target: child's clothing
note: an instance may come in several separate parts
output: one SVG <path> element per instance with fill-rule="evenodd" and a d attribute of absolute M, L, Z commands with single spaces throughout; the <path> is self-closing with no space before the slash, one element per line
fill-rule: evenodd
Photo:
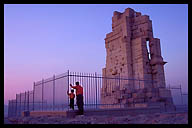
<path fill-rule="evenodd" d="M 74 111 L 74 102 L 75 94 L 74 93 L 70 93 L 68 94 L 70 98 L 70 109 L 71 107 Z"/>

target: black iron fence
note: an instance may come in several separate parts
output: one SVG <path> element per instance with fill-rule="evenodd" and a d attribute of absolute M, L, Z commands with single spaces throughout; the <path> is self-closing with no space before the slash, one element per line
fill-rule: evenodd
<path fill-rule="evenodd" d="M 151 84 L 149 83 L 155 82 L 155 81 L 136 79 L 128 79 L 123 77 L 117 76 L 104 77 L 100 74 L 94 73 L 85 73 L 69 72 L 70 71 L 66 72 L 66 73 L 52 77 L 47 79 L 42 79 L 41 81 L 35 82 L 34 82 L 33 86 L 33 90 L 18 94 L 16 94 L 16 99 L 14 100 L 9 100 L 8 117 L 15 116 L 20 116 L 22 111 L 49 111 L 68 110 L 69 108 L 69 98 L 67 94 L 67 90 L 68 91 L 70 92 L 70 88 L 69 84 L 70 84 L 74 85 L 76 81 L 79 81 L 82 86 L 84 90 L 84 109 L 98 109 L 100 105 L 101 106 L 107 106 L 111 108 L 110 106 L 118 105 L 120 109 L 121 108 L 121 104 L 120 103 L 112 104 L 108 103 L 102 104 L 101 101 L 102 85 L 104 86 L 106 83 L 107 87 L 107 88 L 106 92 L 110 92 L 114 91 L 118 88 L 123 88 L 127 83 L 127 87 L 134 89 L 139 89 L 143 87 L 144 83 L 148 83 L 150 86 Z M 181 85 L 180 88 L 174 88 L 170 87 L 168 88 L 172 91 L 178 89 L 179 89 L 179 93 L 181 93 L 181 99 L 182 101 L 180 105 L 184 105 L 183 98 L 183 96 L 188 96 L 188 94 L 183 94 L 181 90 Z M 134 81 L 134 88 L 132 88 L 131 84 L 129 83 L 133 83 Z M 75 102 L 76 104 L 76 100 L 75 98 Z"/>

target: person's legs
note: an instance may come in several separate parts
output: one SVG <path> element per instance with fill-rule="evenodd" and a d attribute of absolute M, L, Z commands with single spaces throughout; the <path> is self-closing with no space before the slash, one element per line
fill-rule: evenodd
<path fill-rule="evenodd" d="M 82 115 L 84 111 L 83 108 L 83 95 L 80 95 L 79 98 L 79 113 Z"/>
<path fill-rule="evenodd" d="M 74 107 L 73 106 L 72 103 L 72 99 L 70 99 L 70 108 Z"/>
<path fill-rule="evenodd" d="M 74 111 L 74 99 L 71 99 L 71 107 Z"/>
<path fill-rule="evenodd" d="M 77 102 L 78 110 L 78 114 L 80 114 L 80 95 L 77 95 Z"/>

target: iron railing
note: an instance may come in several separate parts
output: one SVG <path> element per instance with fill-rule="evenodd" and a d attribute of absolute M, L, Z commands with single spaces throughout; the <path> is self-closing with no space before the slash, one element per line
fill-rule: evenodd
<path fill-rule="evenodd" d="M 102 106 L 108 106 L 104 108 L 112 108 L 115 106 L 119 106 L 119 108 L 123 107 L 124 106 L 120 103 L 107 104 L 102 104 L 101 101 L 102 86 L 107 85 L 107 89 L 106 92 L 110 92 L 109 93 L 114 91 L 118 88 L 119 89 L 124 87 L 125 84 L 129 89 L 133 89 L 137 90 L 143 88 L 144 83 L 148 83 L 148 85 L 152 85 L 151 83 L 155 82 L 156 81 L 137 79 L 128 79 L 128 78 L 117 75 L 118 76 L 109 76 L 105 77 L 100 74 L 94 73 L 85 73 L 69 72 L 70 71 L 66 72 L 66 73 L 48 78 L 49 79 L 42 79 L 41 81 L 35 82 L 33 84 L 33 90 L 18 94 L 16 94 L 16 99 L 14 100 L 9 100 L 8 115 L 9 117 L 14 116 L 20 116 L 22 111 L 47 111 L 64 110 L 68 110 L 69 108 L 69 98 L 67 94 L 67 90 L 68 91 L 70 92 L 70 88 L 69 84 L 70 84 L 74 85 L 76 81 L 79 81 L 80 85 L 82 86 L 84 90 L 83 94 L 84 98 L 84 108 L 87 109 L 97 109 L 101 107 Z M 188 94 L 183 94 L 181 90 L 181 85 L 179 89 L 174 87 L 173 88 L 169 86 L 168 90 L 169 88 L 173 93 L 173 90 L 179 90 L 178 95 L 180 92 L 181 100 L 181 105 L 185 105 L 183 101 L 183 96 L 188 96 Z M 134 87 L 130 85 L 134 83 Z M 75 98 L 75 102 L 76 104 L 76 100 Z"/>

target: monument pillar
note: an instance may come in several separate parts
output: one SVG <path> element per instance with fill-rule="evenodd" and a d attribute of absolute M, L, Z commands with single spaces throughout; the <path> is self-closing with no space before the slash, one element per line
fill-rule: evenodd
<path fill-rule="evenodd" d="M 105 46 L 107 54 L 106 59 L 106 67 L 102 69 L 103 79 L 101 95 L 101 104 L 124 104 L 125 107 L 150 106 L 151 103 L 156 103 L 163 104 L 168 103 L 172 104 L 172 99 L 170 90 L 167 90 L 166 87 L 164 71 L 164 65 L 165 63 L 161 55 L 160 40 L 153 37 L 152 21 L 150 19 L 148 15 L 143 15 L 139 12 L 137 12 L 130 8 L 128 8 L 122 13 L 115 11 L 112 18 L 112 31 L 106 35 L 105 42 Z M 124 78 L 131 80 L 126 80 L 120 79 L 119 83 L 116 78 Z M 116 80 L 111 80 L 106 77 L 115 78 Z M 145 104 L 143 105 L 137 105 L 139 104 Z"/>

